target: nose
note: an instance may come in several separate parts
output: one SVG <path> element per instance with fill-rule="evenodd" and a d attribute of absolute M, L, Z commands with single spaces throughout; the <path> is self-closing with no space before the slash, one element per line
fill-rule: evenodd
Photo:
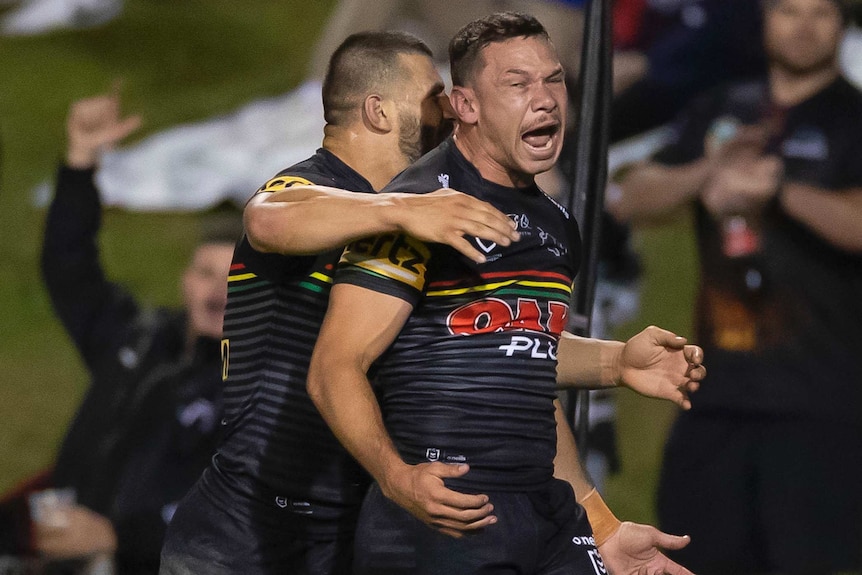
<path fill-rule="evenodd" d="M 550 86 L 544 82 L 539 82 L 535 84 L 531 105 L 534 111 L 542 111 L 549 112 L 554 110 L 558 107 L 557 96 Z"/>

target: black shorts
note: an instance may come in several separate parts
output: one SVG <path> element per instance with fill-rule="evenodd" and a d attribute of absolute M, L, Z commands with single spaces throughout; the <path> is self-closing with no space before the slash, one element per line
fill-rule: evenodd
<path fill-rule="evenodd" d="M 234 513 L 228 513 L 232 505 L 216 500 L 202 489 L 199 481 L 182 501 L 169 525 L 161 555 L 160 575 L 349 575 L 353 546 L 353 529 L 344 530 L 342 522 L 330 535 L 303 529 L 303 520 L 286 516 L 282 525 L 240 518 Z"/>
<path fill-rule="evenodd" d="M 554 480 L 544 489 L 528 492 L 488 492 L 499 521 L 485 529 L 458 539 L 444 535 L 425 525 L 382 495 L 378 485 L 373 485 L 363 505 L 357 530 L 354 575 L 434 575 L 509 574 L 520 573 L 534 575 L 606 575 L 607 571 L 595 546 L 590 526 L 583 508 L 576 503 L 574 494 L 568 483 Z"/>

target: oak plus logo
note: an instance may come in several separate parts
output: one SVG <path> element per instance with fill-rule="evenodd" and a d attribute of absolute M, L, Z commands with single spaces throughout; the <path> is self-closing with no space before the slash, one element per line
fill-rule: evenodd
<path fill-rule="evenodd" d="M 568 305 L 562 302 L 548 301 L 544 309 L 538 300 L 530 298 L 518 298 L 516 308 L 511 307 L 506 301 L 496 298 L 485 298 L 462 306 L 451 313 L 447 318 L 447 328 L 452 335 L 466 336 L 489 333 L 513 332 L 510 343 L 498 347 L 509 357 L 518 354 L 526 354 L 535 359 L 556 359 L 556 338 L 564 329 L 568 314 Z"/>

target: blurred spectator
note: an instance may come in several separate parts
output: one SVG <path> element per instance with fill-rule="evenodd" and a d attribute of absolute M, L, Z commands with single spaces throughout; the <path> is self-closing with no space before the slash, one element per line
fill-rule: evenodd
<path fill-rule="evenodd" d="M 615 42 L 617 50 L 615 78 L 617 95 L 613 104 L 611 142 L 615 142 L 638 134 L 666 123 L 693 97 L 707 89 L 727 81 L 755 77 L 765 70 L 759 42 L 761 22 L 759 2 L 748 0 L 617 0 L 615 8 Z"/>
<path fill-rule="evenodd" d="M 7 36 L 31 36 L 62 29 L 83 29 L 99 26 L 113 20 L 123 11 L 123 0 L 21 0 L 13 10 L 3 16 L 0 26 L 0 34 Z M 14 3 L 7 0 L 1 0 L 0 5 Z"/>
<path fill-rule="evenodd" d="M 44 279 L 55 310 L 92 374 L 92 383 L 66 435 L 54 467 L 4 499 L 2 553 L 22 555 L 34 554 L 50 566 L 49 573 L 90 573 L 86 567 L 94 556 L 115 553 L 117 574 L 156 574 L 163 535 L 177 503 L 205 467 L 214 448 L 220 409 L 221 366 L 219 341 L 226 298 L 226 279 L 235 241 L 242 234 L 238 216 L 212 220 L 182 277 L 184 310 L 144 310 L 127 292 L 106 278 L 100 264 L 97 242 L 102 206 L 92 176 L 101 150 L 121 140 L 139 126 L 138 117 L 120 118 L 117 96 L 100 96 L 73 103 L 67 120 L 68 144 L 65 164 L 59 168 L 55 196 L 47 217 L 42 258 Z"/>
<path fill-rule="evenodd" d="M 711 362 L 708 382 L 692 400 L 693 408 L 677 418 L 667 444 L 658 501 L 662 529 L 691 533 L 693 543 L 676 557 L 701 574 L 857 572 L 862 566 L 862 495 L 862 369 L 859 362 L 862 333 L 862 94 L 840 75 L 837 54 L 847 20 L 846 5 L 838 0 L 770 0 L 763 4 L 765 50 L 769 72 L 763 79 L 715 90 L 689 107 L 676 126 L 674 140 L 650 162 L 631 169 L 611 210 L 624 220 L 645 220 L 665 215 L 684 205 L 694 204 L 701 263 L 697 336 Z"/>

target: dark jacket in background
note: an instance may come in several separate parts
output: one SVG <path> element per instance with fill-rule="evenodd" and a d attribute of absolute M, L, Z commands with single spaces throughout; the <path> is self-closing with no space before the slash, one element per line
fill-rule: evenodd
<path fill-rule="evenodd" d="M 189 351 L 186 345 L 186 322 L 182 313 L 165 309 L 148 310 L 141 308 L 130 294 L 106 278 L 99 259 L 97 243 L 102 207 L 93 180 L 93 170 L 75 170 L 62 166 L 58 172 L 56 196 L 47 215 L 41 265 L 45 283 L 55 310 L 93 378 L 62 444 L 49 483 L 56 487 L 73 487 L 79 503 L 109 518 L 118 536 L 117 569 L 119 574 L 157 573 L 163 535 L 176 505 L 207 464 L 215 445 L 221 402 L 219 342 L 201 337 Z M 20 545 L 29 539 L 19 531 L 28 521 L 19 515 L 28 508 L 20 502 L 7 501 L 0 513 L 4 528 L 15 523 L 17 532 L 1 538 L 0 550 L 20 554 L 31 552 Z"/>

